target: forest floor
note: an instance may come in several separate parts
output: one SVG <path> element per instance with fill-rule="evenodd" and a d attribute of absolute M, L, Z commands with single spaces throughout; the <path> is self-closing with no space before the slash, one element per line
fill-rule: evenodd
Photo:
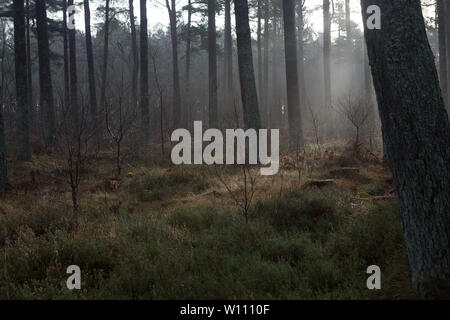
<path fill-rule="evenodd" d="M 125 162 L 121 179 L 114 178 L 113 153 L 102 153 L 84 170 L 79 192 L 80 208 L 76 214 L 72 210 L 70 187 L 62 158 L 55 155 L 34 155 L 32 163 L 10 162 L 10 174 L 13 190 L 0 198 L 0 299 L 348 299 L 393 299 L 420 298 L 411 287 L 409 267 L 389 171 L 383 163 L 369 157 L 356 159 L 345 152 L 309 152 L 301 158 L 283 156 L 283 167 L 277 175 L 263 178 L 255 167 L 248 172 L 255 178 L 254 196 L 249 206 L 247 223 L 242 209 L 236 203 L 244 203 L 245 190 L 251 195 L 248 174 L 246 187 L 241 167 L 171 166 L 157 161 L 148 154 L 143 153 L 140 160 Z M 71 264 L 81 267 L 82 290 L 68 290 L 66 268 Z M 368 290 L 366 268 L 377 264 L 381 269 L 381 290 Z M 316 179 L 334 179 L 328 186 L 313 187 Z"/>

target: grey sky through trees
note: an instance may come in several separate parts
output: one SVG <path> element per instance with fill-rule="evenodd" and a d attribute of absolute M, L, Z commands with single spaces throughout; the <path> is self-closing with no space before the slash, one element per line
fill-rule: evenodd
<path fill-rule="evenodd" d="M 169 24 L 169 19 L 166 8 L 163 0 L 148 0 L 148 9 L 149 29 L 154 29 L 160 27 L 161 25 L 168 28 Z M 308 22 L 317 33 L 322 32 L 322 11 L 321 13 L 322 0 L 306 0 L 306 10 L 311 14 L 308 14 L 309 20 Z M 351 17 L 354 22 L 360 24 L 361 17 L 359 0 L 351 0 L 352 13 Z M 224 20 L 223 12 L 217 19 L 217 28 L 223 28 Z M 177 9 L 179 10 L 185 5 L 187 5 L 187 0 L 177 0 Z M 135 13 L 139 22 L 139 1 L 135 0 Z M 76 28 L 84 31 L 84 24 L 82 24 L 79 17 L 76 22 Z M 92 23 L 93 25 L 102 21 L 98 17 L 92 16 Z M 251 18 L 251 27 L 256 30 L 256 19 Z M 99 4 L 94 0 L 91 5 L 93 12 Z M 78 16 L 83 18 L 84 12 L 80 6 Z M 187 22 L 187 14 L 184 12 L 182 19 Z M 199 20 L 199 17 L 193 16 L 193 21 Z M 127 6 L 127 3 L 123 1 L 123 6 Z M 234 10 L 234 5 L 232 5 L 232 10 Z M 232 21 L 233 27 L 234 25 L 234 21 Z M 117 5 L 121 5 L 118 2 Z"/>
<path fill-rule="evenodd" d="M 148 0 L 147 8 L 148 14 L 148 24 L 150 31 L 162 27 L 167 29 L 169 26 L 169 19 L 165 5 L 163 0 Z M 306 15 L 307 19 L 306 23 L 310 25 L 317 35 L 323 31 L 322 0 L 306 0 Z M 362 31 L 361 9 L 359 0 L 350 0 L 351 12 L 351 20 L 359 25 L 359 27 Z M 80 6 L 77 16 L 79 17 L 76 21 L 76 28 L 84 32 L 84 25 L 83 21 L 84 13 L 82 6 Z M 218 29 L 222 29 L 224 25 L 224 13 L 222 12 L 217 18 L 216 24 Z M 250 22 L 252 30 L 252 37 L 256 37 L 256 25 L 256 18 L 250 16 Z M 139 21 L 140 4 L 138 0 L 134 1 L 136 21 Z M 95 24 L 102 22 L 102 18 L 94 15 L 92 17 L 93 31 L 95 35 Z M 178 0 L 176 3 L 179 12 L 183 6 L 187 5 L 188 0 Z M 424 8 L 424 16 L 434 16 L 434 11 L 430 8 Z M 93 0 L 91 6 L 91 11 L 94 12 L 98 6 L 99 0 Z M 332 39 L 337 35 L 337 30 L 336 26 L 332 25 Z M 199 15 L 193 15 L 192 19 L 194 23 L 200 20 Z M 127 7 L 127 2 L 123 0 L 123 4 L 119 2 L 114 5 Z M 183 12 L 182 20 L 187 22 L 187 12 Z M 234 18 L 232 21 L 233 30 L 235 25 Z M 234 11 L 234 4 L 231 9 Z"/>

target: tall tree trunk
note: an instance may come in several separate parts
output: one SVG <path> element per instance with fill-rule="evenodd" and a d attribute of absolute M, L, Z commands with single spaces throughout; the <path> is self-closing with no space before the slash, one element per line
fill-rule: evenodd
<path fill-rule="evenodd" d="M 77 128 L 79 123 L 78 95 L 77 70 L 76 44 L 76 32 L 75 28 L 68 30 L 68 35 L 69 57 L 69 65 L 70 87 L 70 103 L 71 111 L 74 127 Z M 73 0 L 69 0 L 68 3 L 69 6 L 73 5 Z"/>
<path fill-rule="evenodd" d="M 262 122 L 265 128 L 269 128 L 269 114 L 268 110 L 269 102 L 268 104 L 269 92 L 269 54 L 270 34 L 269 21 L 270 17 L 269 10 L 270 9 L 268 0 L 265 0 L 264 5 L 264 51 L 263 56 L 264 56 L 263 79 L 263 87 L 261 95 L 261 105 L 262 111 L 264 114 L 260 117 L 264 120 Z"/>
<path fill-rule="evenodd" d="M 50 54 L 47 23 L 46 4 L 46 0 L 36 0 L 36 14 L 37 32 L 38 44 L 40 91 L 40 108 L 42 109 L 43 119 L 42 125 L 44 130 L 44 144 L 47 146 L 54 146 L 56 142 L 56 129 L 55 116 L 52 81 L 51 77 L 50 58 Z"/>
<path fill-rule="evenodd" d="M 257 55 L 258 77 L 258 85 L 259 101 L 261 101 L 263 86 L 263 72 L 262 51 L 262 5 L 261 0 L 257 0 Z"/>
<path fill-rule="evenodd" d="M 192 1 L 188 0 L 188 20 L 187 27 L 186 50 L 186 71 L 185 94 L 185 98 L 187 105 L 187 111 L 186 120 L 188 124 L 188 127 L 190 127 L 192 115 L 191 86 L 191 35 L 192 13 Z"/>
<path fill-rule="evenodd" d="M 181 101 L 180 84 L 179 73 L 178 50 L 177 20 L 176 2 L 175 0 L 171 0 L 171 7 L 169 4 L 169 0 L 166 0 L 166 5 L 169 13 L 170 23 L 171 38 L 172 50 L 172 63 L 173 93 L 173 106 L 172 110 L 173 114 L 173 119 L 174 127 L 178 128 L 182 126 L 181 121 Z"/>
<path fill-rule="evenodd" d="M 218 115 L 217 86 L 217 70 L 216 39 L 216 25 L 215 21 L 216 9 L 216 0 L 208 0 L 208 53 L 209 61 L 208 65 L 209 71 L 209 126 L 213 128 L 217 128 L 218 124 Z"/>
<path fill-rule="evenodd" d="M 298 68 L 299 72 L 298 76 L 300 95 L 306 101 L 305 75 L 304 54 L 304 40 L 303 42 L 304 34 L 304 12 L 303 12 L 305 0 L 299 0 L 298 9 L 298 64 Z"/>
<path fill-rule="evenodd" d="M 148 145 L 150 132 L 149 127 L 150 123 L 149 104 L 149 84 L 148 61 L 148 42 L 147 19 L 147 5 L 146 0 L 140 0 L 140 97 L 141 119 L 141 127 L 143 143 Z"/>
<path fill-rule="evenodd" d="M 27 75 L 27 61 L 26 48 L 24 4 L 23 0 L 14 0 L 13 4 L 14 14 L 14 35 L 15 67 L 16 89 L 16 156 L 18 160 L 28 161 L 31 160 L 31 153 L 29 133 L 29 109 L 27 101 L 28 94 Z"/>
<path fill-rule="evenodd" d="M 138 55 L 137 36 L 135 21 L 134 8 L 133 0 L 129 0 L 129 14 L 131 30 L 131 37 L 132 55 L 133 59 L 132 80 L 132 95 L 133 101 L 138 101 L 137 96 L 138 77 L 139 69 L 139 59 Z"/>
<path fill-rule="evenodd" d="M 29 114 L 30 121 L 30 128 L 32 132 L 36 128 L 35 124 L 34 105 L 33 101 L 32 76 L 32 70 L 31 51 L 30 28 L 30 15 L 31 17 L 30 9 L 30 5 L 29 0 L 26 0 L 26 8 L 25 6 L 26 14 L 26 34 L 27 56 L 27 63 L 28 97 Z"/>
<path fill-rule="evenodd" d="M 445 0 L 437 0 L 438 19 L 438 23 L 439 31 L 438 29 L 439 37 L 439 78 L 441 86 L 442 93 L 444 100 L 445 104 L 448 105 L 448 101 L 447 100 L 448 96 L 447 89 L 448 91 L 447 76 L 448 68 L 447 63 L 448 65 L 447 56 L 447 47 L 446 38 L 447 40 L 446 31 L 446 19 L 445 15 L 447 6 Z"/>
<path fill-rule="evenodd" d="M 241 96 L 243 108 L 244 120 L 245 129 L 246 128 L 260 129 L 261 125 L 258 103 L 258 99 L 255 81 L 255 76 L 253 64 L 253 58 L 251 42 L 251 32 L 249 24 L 249 13 L 248 0 L 235 0 L 235 8 L 236 28 L 237 38 L 238 60 L 239 73 L 241 90 Z"/>
<path fill-rule="evenodd" d="M 69 103 L 70 97 L 70 88 L 69 65 L 69 60 L 68 41 L 67 18 L 67 0 L 63 0 L 63 49 L 64 71 L 64 103 L 66 107 Z"/>
<path fill-rule="evenodd" d="M 106 0 L 105 5 L 104 29 L 104 36 L 103 59 L 102 73 L 101 84 L 101 90 L 100 107 L 102 111 L 106 110 L 106 91 L 107 71 L 108 67 L 109 49 L 109 37 L 110 15 L 110 0 Z"/>
<path fill-rule="evenodd" d="M 345 0 L 345 14 L 346 36 L 346 51 L 348 68 L 350 77 L 349 82 L 350 84 L 354 83 L 355 79 L 354 77 L 355 75 L 353 61 L 353 47 L 352 32 L 351 19 L 350 4 L 350 0 Z"/>
<path fill-rule="evenodd" d="M 323 55 L 324 63 L 323 61 L 324 75 L 324 90 L 325 106 L 330 108 L 331 104 L 331 70 L 330 72 L 331 64 L 331 29 L 330 6 L 330 0 L 323 0 L 323 22 L 324 26 L 323 43 Z"/>
<path fill-rule="evenodd" d="M 224 73 L 225 79 L 224 84 L 225 90 L 224 94 L 226 101 L 227 99 L 227 104 L 231 102 L 229 98 L 233 98 L 232 89 L 233 91 L 233 82 L 232 59 L 233 61 L 232 54 L 233 56 L 232 47 L 232 43 L 231 20 L 231 0 L 225 0 L 225 17 L 224 40 L 224 52 L 225 56 L 224 63 Z"/>
<path fill-rule="evenodd" d="M 90 111 L 96 128 L 98 128 L 99 120 L 97 106 L 96 85 L 93 49 L 91 32 L 90 19 L 90 11 L 89 0 L 84 0 L 85 27 L 86 49 L 88 69 L 89 92 L 90 104 Z"/>
<path fill-rule="evenodd" d="M 280 97 L 278 87 L 278 72 L 279 52 L 278 40 L 279 36 L 278 31 L 278 23 L 276 7 L 274 4 L 272 13 L 273 19 L 273 27 L 272 56 L 272 89 L 271 91 L 273 100 L 269 109 L 268 127 L 272 127 L 275 122 L 278 126 L 281 125 L 281 110 Z"/>
<path fill-rule="evenodd" d="M 450 154 L 450 123 L 444 106 L 433 55 L 427 39 L 420 0 L 361 0 L 364 22 L 368 19 L 367 9 L 368 5 L 378 5 L 383 13 L 382 30 L 368 30 L 366 25 L 365 35 L 382 125 L 383 136 L 398 198 L 399 212 L 402 222 L 411 269 L 413 285 L 423 292 L 433 292 L 437 297 L 441 288 L 448 291 L 450 287 L 450 172 L 449 164 Z"/>
<path fill-rule="evenodd" d="M 295 0 L 283 0 L 284 39 L 285 49 L 286 80 L 287 86 L 288 111 L 289 133 L 289 150 L 291 151 L 298 150 L 303 147 L 303 138 L 301 124 L 300 102 L 298 79 L 296 29 L 295 16 Z"/>

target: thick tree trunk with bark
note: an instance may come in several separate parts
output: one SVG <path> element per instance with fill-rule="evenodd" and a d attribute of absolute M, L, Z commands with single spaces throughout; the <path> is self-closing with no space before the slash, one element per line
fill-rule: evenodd
<path fill-rule="evenodd" d="M 324 76 L 324 102 L 326 107 L 331 107 L 331 46 L 331 28 L 330 5 L 330 0 L 323 0 L 323 22 L 324 26 L 323 43 L 323 56 L 324 62 L 323 60 Z"/>
<path fill-rule="evenodd" d="M 54 146 L 56 142 L 56 131 L 55 116 L 52 81 L 51 77 L 50 56 L 48 33 L 46 7 L 46 0 L 36 0 L 36 18 L 38 45 L 39 67 L 40 99 L 40 107 L 42 111 L 42 118 L 43 122 L 42 124 L 44 131 L 44 144 L 47 146 Z"/>
<path fill-rule="evenodd" d="M 291 151 L 298 150 L 303 147 L 303 138 L 301 124 L 300 102 L 298 78 L 296 30 L 295 15 L 295 0 L 283 0 L 284 39 L 285 49 L 285 56 L 286 78 L 287 88 L 288 110 L 289 134 L 289 150 Z"/>
<path fill-rule="evenodd" d="M 235 0 L 235 8 L 236 28 L 237 38 L 238 60 L 242 104 L 243 106 L 244 122 L 245 128 L 259 129 L 261 125 L 258 103 L 258 99 L 255 81 L 255 76 L 253 64 L 253 57 L 251 43 L 251 32 L 249 22 L 249 9 L 247 0 Z"/>
<path fill-rule="evenodd" d="M 394 180 L 402 224 L 411 268 L 413 285 L 422 291 L 438 296 L 440 289 L 449 289 L 450 269 L 450 125 L 444 105 L 432 52 L 427 39 L 420 0 L 361 0 L 363 21 L 367 21 L 369 15 L 365 14 L 368 5 L 378 5 L 382 13 L 382 30 L 368 30 L 366 25 L 365 35 L 382 125 L 383 136 L 386 150 Z"/>
<path fill-rule="evenodd" d="M 216 25 L 215 21 L 216 9 L 216 0 L 208 0 L 208 52 L 209 62 L 208 66 L 209 70 L 209 126 L 213 128 L 217 128 L 218 124 L 218 116 L 217 85 L 217 73 L 216 34 Z"/>
<path fill-rule="evenodd" d="M 99 124 L 99 120 L 97 106 L 96 86 L 94 60 L 93 49 L 91 32 L 90 19 L 90 11 L 89 0 L 84 0 L 85 27 L 86 48 L 88 71 L 89 93 L 90 109 L 91 115 L 94 123 L 97 129 Z"/>
<path fill-rule="evenodd" d="M 148 42 L 147 19 L 147 5 L 146 0 L 140 0 L 140 97 L 141 119 L 141 131 L 143 142 L 144 144 L 148 144 L 150 131 L 149 128 L 150 123 L 149 106 L 149 89 L 148 60 Z"/>
<path fill-rule="evenodd" d="M 14 14 L 14 41 L 15 63 L 16 93 L 16 156 L 18 160 L 28 161 L 31 160 L 31 151 L 29 133 L 29 117 L 28 96 L 27 63 L 25 25 L 24 4 L 23 0 L 14 0 L 13 4 Z"/>

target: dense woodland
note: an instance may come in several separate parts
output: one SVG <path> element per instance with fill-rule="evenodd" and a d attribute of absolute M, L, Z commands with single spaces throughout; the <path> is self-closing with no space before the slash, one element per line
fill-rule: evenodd
<path fill-rule="evenodd" d="M 450 18 L 450 3 L 446 0 L 154 0 L 0 0 L 0 249 L 0 299 L 77 298 L 330 299 L 355 299 L 450 298 Z M 171 164 L 172 132 L 180 127 L 193 131 L 194 121 L 202 121 L 204 128 L 280 129 L 280 172 L 272 177 L 261 177 L 256 165 L 176 165 Z M 68 265 L 79 265 L 83 275 L 83 289 L 70 291 L 65 286 Z M 366 289 L 366 268 L 371 265 L 381 266 L 382 290 Z M 381 29 L 369 28 L 366 22 L 371 18 L 370 5 L 381 8 Z M 155 25 L 151 19 L 164 11 L 169 25 Z"/>

